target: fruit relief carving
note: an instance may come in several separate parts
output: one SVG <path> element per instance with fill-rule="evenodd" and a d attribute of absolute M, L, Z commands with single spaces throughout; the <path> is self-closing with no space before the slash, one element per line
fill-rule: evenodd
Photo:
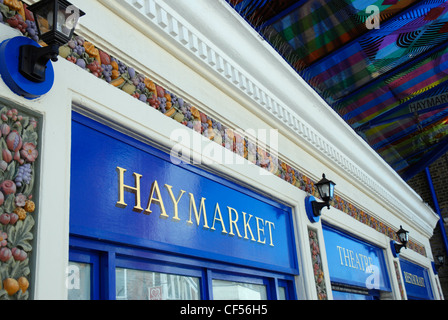
<path fill-rule="evenodd" d="M 35 220 L 33 216 L 36 208 L 33 197 L 36 167 L 36 161 L 39 155 L 37 148 L 38 138 L 36 119 L 20 113 L 17 109 L 0 106 L 0 281 L 0 300 L 27 300 L 29 296 L 29 288 L 30 270 L 29 263 L 33 248 L 32 245 Z"/>

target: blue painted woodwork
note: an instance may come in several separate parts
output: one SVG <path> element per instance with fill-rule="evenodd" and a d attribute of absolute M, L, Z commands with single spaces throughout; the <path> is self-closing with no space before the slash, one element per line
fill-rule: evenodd
<path fill-rule="evenodd" d="M 69 253 L 69 261 L 84 263 L 89 264 L 91 268 L 91 277 L 90 281 L 91 285 L 90 292 L 91 296 L 91 300 L 100 300 L 100 288 L 99 284 L 100 278 L 100 265 L 99 263 L 100 259 L 98 254 L 75 249 L 71 249 Z"/>
<path fill-rule="evenodd" d="M 284 205 L 262 196 L 242 186 L 187 164 L 174 165 L 167 154 L 77 113 L 73 113 L 70 231 L 70 250 L 80 250 L 99 257 L 98 263 L 100 271 L 98 290 L 101 299 L 115 300 L 115 267 L 122 267 L 199 277 L 201 282 L 202 299 L 213 299 L 211 283 L 212 279 L 232 280 L 237 278 L 243 282 L 260 282 L 268 284 L 268 299 L 276 298 L 278 285 L 285 287 L 289 299 L 297 298 L 293 283 L 294 275 L 298 274 L 291 209 Z M 162 219 L 161 205 L 151 205 L 151 213 L 134 211 L 137 192 L 124 191 L 126 207 L 116 205 L 119 199 L 119 173 L 117 165 L 127 169 L 123 183 L 130 186 L 135 182 L 134 172 L 142 175 L 140 188 L 142 207 L 146 208 L 150 196 L 152 183 L 157 179 L 168 218 Z M 199 212 L 200 201 L 203 196 L 209 228 L 204 228 L 204 217 L 202 214 L 199 226 L 193 211 L 191 224 L 187 224 L 190 208 L 189 192 L 193 194 Z M 171 185 L 176 199 L 181 189 L 187 191 L 179 202 L 179 221 L 173 221 L 174 205 L 169 196 L 165 183 Z M 228 207 L 234 208 L 241 219 L 233 226 L 235 236 L 230 236 Z M 223 233 L 221 222 L 216 222 L 214 231 L 211 230 L 214 219 L 216 202 L 220 207 L 227 233 Z M 256 222 L 272 221 L 272 231 L 265 227 L 264 232 L 257 230 Z M 253 217 L 244 224 L 244 217 L 249 218 L 249 213 Z M 248 224 L 252 228 L 253 238 L 248 229 Z M 259 238 L 266 240 L 264 244 L 258 242 Z M 236 235 L 237 226 L 242 237 Z M 243 239 L 247 228 L 247 239 Z"/>
<path fill-rule="evenodd" d="M 313 201 L 317 201 L 315 197 L 311 196 L 307 196 L 305 199 L 305 207 L 308 218 L 312 223 L 316 223 L 320 221 L 320 216 L 315 216 L 313 210 L 312 203 Z"/>
<path fill-rule="evenodd" d="M 430 281 L 429 275 L 427 269 L 413 263 L 404 259 L 400 259 L 400 264 L 404 283 L 408 299 L 410 300 L 414 299 L 418 299 L 433 300 L 434 298 L 432 291 L 432 287 Z"/>
<path fill-rule="evenodd" d="M 38 83 L 33 82 L 25 78 L 19 71 L 19 50 L 22 45 L 32 45 L 38 47 L 40 47 L 38 43 L 26 37 L 19 36 L 3 41 L 0 45 L 0 73 L 3 80 L 10 89 L 15 93 L 28 99 L 35 99 L 45 94 L 51 90 L 54 82 L 54 70 L 51 61 L 48 62 L 46 72 L 46 78 L 44 82 Z"/>
<path fill-rule="evenodd" d="M 387 291 L 391 291 L 389 278 L 382 249 L 351 236 L 329 226 L 323 224 L 323 232 L 331 281 L 337 283 L 355 286 L 368 289 L 373 289 Z"/>
<path fill-rule="evenodd" d="M 390 242 L 390 246 L 392 255 L 394 258 L 398 258 L 399 256 L 399 251 L 398 253 L 395 247 L 395 244 L 399 244 L 396 241 L 392 240 Z"/>
<path fill-rule="evenodd" d="M 370 295 L 359 294 L 355 293 L 338 291 L 333 291 L 333 299 L 336 300 L 375 300 L 375 297 Z"/>
<path fill-rule="evenodd" d="M 285 287 L 288 300 L 296 300 L 297 296 L 294 286 L 294 276 L 264 270 L 232 265 L 222 262 L 217 262 L 210 260 L 179 255 L 175 255 L 168 253 L 154 250 L 135 247 L 131 247 L 125 244 L 120 244 L 81 237 L 71 235 L 70 240 L 70 260 L 79 262 L 92 263 L 93 270 L 99 270 L 100 276 L 95 277 L 102 281 L 91 281 L 94 287 L 91 292 L 100 292 L 100 296 L 95 299 L 115 300 L 115 268 L 120 267 L 186 276 L 200 277 L 201 300 L 213 300 L 212 280 L 217 279 L 249 283 L 264 284 L 268 285 L 268 299 L 275 299 L 274 291 L 280 286 Z M 85 256 L 93 256 L 87 261 Z"/>
<path fill-rule="evenodd" d="M 257 194 L 250 190 L 189 165 L 175 165 L 170 162 L 168 155 L 145 144 L 80 115 L 74 113 L 72 137 L 71 213 L 70 232 L 75 235 L 184 255 L 194 258 L 201 258 L 273 271 L 298 274 L 291 212 L 289 208 Z M 150 207 L 151 213 L 134 211 L 136 199 L 136 192 L 124 191 L 126 207 L 115 206 L 119 199 L 119 174 L 117 166 L 127 170 L 124 174 L 124 185 L 135 186 L 135 172 L 142 176 L 140 182 L 141 207 L 146 210 L 154 181 L 158 182 L 161 197 L 168 217 L 163 217 L 161 206 L 153 202 Z M 198 226 L 193 209 L 190 220 L 191 192 L 199 213 L 201 198 L 205 198 L 204 202 L 208 225 L 206 227 L 203 211 Z M 186 191 L 179 202 L 179 221 L 174 221 L 174 205 L 164 184 L 171 185 L 175 198 L 179 196 L 180 189 Z M 222 215 L 222 223 L 215 219 L 217 202 Z M 236 221 L 233 225 L 233 236 L 231 236 L 231 220 Z M 228 233 L 223 233 L 223 224 Z M 215 220 L 215 231 L 212 227 Z"/>

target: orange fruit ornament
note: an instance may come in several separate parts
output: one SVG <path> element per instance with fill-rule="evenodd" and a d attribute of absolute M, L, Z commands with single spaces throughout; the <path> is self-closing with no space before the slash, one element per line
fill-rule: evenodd
<path fill-rule="evenodd" d="M 22 293 L 25 293 L 29 286 L 29 282 L 27 278 L 23 277 L 20 277 L 17 282 L 18 282 L 19 287 L 22 291 Z"/>
<path fill-rule="evenodd" d="M 10 296 L 11 296 L 18 292 L 20 288 L 17 280 L 10 278 L 8 278 L 3 281 L 3 285 L 4 289 L 8 294 Z"/>

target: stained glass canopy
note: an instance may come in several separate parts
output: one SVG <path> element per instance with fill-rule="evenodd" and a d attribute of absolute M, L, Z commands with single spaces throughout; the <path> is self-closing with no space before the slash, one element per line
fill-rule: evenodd
<path fill-rule="evenodd" d="M 230 5 L 260 33 L 277 51 L 380 156 L 405 180 L 412 177 L 448 151 L 448 0 L 227 0 Z"/>

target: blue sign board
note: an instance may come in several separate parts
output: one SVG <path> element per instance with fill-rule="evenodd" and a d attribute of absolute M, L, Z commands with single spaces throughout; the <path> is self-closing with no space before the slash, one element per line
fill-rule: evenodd
<path fill-rule="evenodd" d="M 400 259 L 400 264 L 402 272 L 404 282 L 408 299 L 423 299 L 432 300 L 433 298 L 432 288 L 430 282 L 428 271 L 427 269 L 410 262 L 406 260 Z"/>
<path fill-rule="evenodd" d="M 71 206 L 70 232 L 73 234 L 192 256 L 222 261 L 290 273 L 297 273 L 297 268 L 291 212 L 289 208 L 257 194 L 240 186 L 186 164 L 174 165 L 168 155 L 147 145 L 75 113 L 72 125 Z"/>
<path fill-rule="evenodd" d="M 382 249 L 362 241 L 333 228 L 323 225 L 323 232 L 331 281 L 337 283 L 350 285 L 368 289 L 373 289 L 387 291 L 391 291 L 390 283 Z"/>

